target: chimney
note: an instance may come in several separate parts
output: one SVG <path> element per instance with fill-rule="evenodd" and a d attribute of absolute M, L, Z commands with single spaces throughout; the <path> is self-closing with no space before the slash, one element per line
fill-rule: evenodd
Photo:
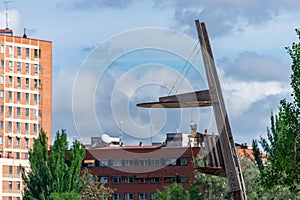
<path fill-rule="evenodd" d="M 24 28 L 24 31 L 23 38 L 27 38 L 26 32 L 26 28 Z"/>
<path fill-rule="evenodd" d="M 191 123 L 190 125 L 191 129 L 191 133 L 192 135 L 196 135 L 197 133 L 197 124 L 195 123 Z"/>

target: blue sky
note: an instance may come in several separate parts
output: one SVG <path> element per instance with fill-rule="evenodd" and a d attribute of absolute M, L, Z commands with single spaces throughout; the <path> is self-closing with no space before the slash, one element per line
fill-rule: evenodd
<path fill-rule="evenodd" d="M 223 89 L 235 141 L 251 143 L 252 138 L 257 138 L 261 135 L 266 135 L 266 130 L 269 125 L 270 113 L 278 110 L 279 100 L 289 96 L 290 59 L 284 47 L 289 46 L 297 39 L 294 29 L 299 27 L 300 5 L 299 1 L 285 0 L 264 1 L 254 0 L 239 1 L 235 0 L 185 0 L 159 1 L 91 0 L 41 1 L 35 0 L 27 1 L 15 0 L 9 4 L 9 25 L 14 31 L 14 35 L 23 35 L 23 28 L 26 28 L 28 37 L 53 41 L 53 132 L 62 128 L 67 129 L 70 137 L 77 137 L 87 142 L 90 135 L 96 136 L 102 133 L 86 134 L 77 131 L 73 116 L 72 98 L 75 79 L 93 49 L 103 43 L 127 31 L 149 27 L 153 27 L 172 30 L 182 33 L 195 40 L 197 39 L 194 20 L 199 19 L 205 22 L 210 36 L 211 42 Z M 174 132 L 178 129 L 183 132 L 189 132 L 189 125 L 191 119 L 198 122 L 198 131 L 202 132 L 206 127 L 212 132 L 216 131 L 212 122 L 210 109 L 192 109 L 164 111 L 151 111 L 135 107 L 135 103 L 142 101 L 153 101 L 160 97 L 168 94 L 168 87 L 172 86 L 178 73 L 184 65 L 185 60 L 169 52 L 154 50 L 141 50 L 136 52 L 129 52 L 113 62 L 107 69 L 104 78 L 100 80 L 95 93 L 95 106 L 97 120 L 103 131 L 111 135 L 118 136 L 122 116 L 126 117 L 122 111 L 115 116 L 112 111 L 112 105 L 122 107 L 122 103 L 127 100 L 128 112 L 136 127 L 148 134 L 134 135 L 130 134 L 130 127 L 126 127 L 125 118 L 121 128 L 125 131 L 126 144 L 137 144 L 141 140 L 149 144 L 151 136 L 153 142 L 164 140 L 165 132 Z M 186 77 L 192 88 L 184 87 L 179 90 L 186 93 L 191 89 L 205 89 L 205 84 L 195 68 L 200 68 L 202 65 L 192 67 Z M 3 3 L 0 15 L 0 25 L 5 26 L 5 6 Z M 89 133 L 89 119 L 83 117 L 82 121 Z M 164 122 L 162 128 L 157 128 L 162 121 Z M 120 100 L 114 103 L 112 96 Z M 122 92 L 115 92 L 121 88 Z M 156 116 L 156 120 L 150 116 Z"/>

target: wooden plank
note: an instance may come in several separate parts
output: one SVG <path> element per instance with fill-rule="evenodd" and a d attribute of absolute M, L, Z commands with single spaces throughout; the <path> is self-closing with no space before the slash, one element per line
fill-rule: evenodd
<path fill-rule="evenodd" d="M 204 107 L 211 106 L 211 102 L 209 101 L 198 101 L 182 102 L 177 101 L 173 102 L 155 102 L 141 103 L 137 104 L 138 107 L 151 108 L 183 108 L 200 107 Z"/>
<path fill-rule="evenodd" d="M 202 90 L 204 91 L 199 91 L 182 94 L 174 95 L 169 96 L 159 97 L 159 102 L 155 102 L 141 103 L 137 104 L 137 106 L 147 108 L 183 108 L 198 107 L 202 107 L 211 106 L 210 95 L 208 90 Z"/>
<path fill-rule="evenodd" d="M 182 94 L 173 95 L 169 96 L 159 97 L 159 102 L 173 102 L 177 101 L 181 102 L 192 101 L 210 101 L 210 97 L 209 90 L 201 90 L 203 91 L 198 91 Z"/>

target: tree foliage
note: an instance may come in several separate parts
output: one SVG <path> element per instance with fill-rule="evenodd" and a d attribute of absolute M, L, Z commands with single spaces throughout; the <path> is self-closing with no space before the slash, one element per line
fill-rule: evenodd
<path fill-rule="evenodd" d="M 241 169 L 243 173 L 243 177 L 246 189 L 246 194 L 248 199 L 255 200 L 267 200 L 274 199 L 272 200 L 290 199 L 291 196 L 287 188 L 280 187 L 276 187 L 271 190 L 266 190 L 259 184 L 260 174 L 258 167 L 255 163 L 251 160 L 249 155 L 245 155 L 244 157 L 240 156 L 239 157 Z M 229 199 L 229 191 L 228 182 L 226 178 L 205 174 L 195 171 L 195 180 L 194 185 L 190 190 L 190 196 L 194 196 L 197 198 L 190 198 L 193 199 L 203 200 L 210 199 L 215 199 L 222 200 Z M 200 186 L 204 189 L 200 190 L 200 194 L 196 192 L 193 194 L 191 192 L 195 186 Z M 196 157 L 196 161 L 200 159 L 200 157 Z"/>
<path fill-rule="evenodd" d="M 291 47 L 287 47 L 286 49 L 292 60 L 292 69 L 291 82 L 290 84 L 292 88 L 292 102 L 288 102 L 286 99 L 280 101 L 279 113 L 275 115 L 271 113 L 271 126 L 267 131 L 267 138 L 263 138 L 261 137 L 259 141 L 263 149 L 267 154 L 267 166 L 261 169 L 261 175 L 260 177 L 262 186 L 270 190 L 276 187 L 288 187 L 291 193 L 295 196 L 300 195 L 300 142 L 300 42 L 296 43 L 293 43 Z M 300 31 L 296 29 L 296 31 L 300 40 Z M 260 158 L 256 157 L 256 159 L 259 163 Z"/>
<path fill-rule="evenodd" d="M 181 184 L 173 183 L 173 184 L 167 187 L 164 187 L 164 191 L 157 191 L 155 194 L 155 199 L 162 200 L 190 200 L 190 195 L 188 190 L 184 190 L 184 189 Z"/>
<path fill-rule="evenodd" d="M 67 136 L 64 129 L 61 133 L 57 132 L 53 146 L 51 146 L 49 152 L 47 138 L 45 133 L 42 131 L 37 139 L 34 140 L 33 150 L 29 150 L 29 160 L 31 169 L 28 173 L 23 169 L 22 177 L 25 185 L 23 199 L 35 199 L 44 200 L 53 198 L 53 196 L 61 195 L 65 196 L 74 196 L 74 192 L 80 192 L 80 178 L 79 178 L 81 166 L 85 153 L 85 148 L 78 140 L 74 140 L 69 152 L 68 147 Z M 65 156 L 69 153 L 69 159 Z"/>
<path fill-rule="evenodd" d="M 114 190 L 105 186 L 99 182 L 99 180 L 94 177 L 88 172 L 87 168 L 85 168 L 80 178 L 81 182 L 82 189 L 79 195 L 81 200 L 106 200 L 110 197 L 111 197 Z"/>

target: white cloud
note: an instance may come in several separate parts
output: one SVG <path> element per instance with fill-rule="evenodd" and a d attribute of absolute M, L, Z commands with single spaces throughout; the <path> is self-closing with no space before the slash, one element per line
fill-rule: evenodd
<path fill-rule="evenodd" d="M 284 97 L 290 93 L 290 86 L 277 81 L 269 81 L 265 82 L 251 81 L 243 81 L 235 79 L 229 78 L 223 78 L 223 84 L 225 96 L 228 108 L 231 114 L 235 117 L 246 114 L 246 112 L 250 109 L 252 105 L 269 97 L 270 96 L 275 96 Z"/>

